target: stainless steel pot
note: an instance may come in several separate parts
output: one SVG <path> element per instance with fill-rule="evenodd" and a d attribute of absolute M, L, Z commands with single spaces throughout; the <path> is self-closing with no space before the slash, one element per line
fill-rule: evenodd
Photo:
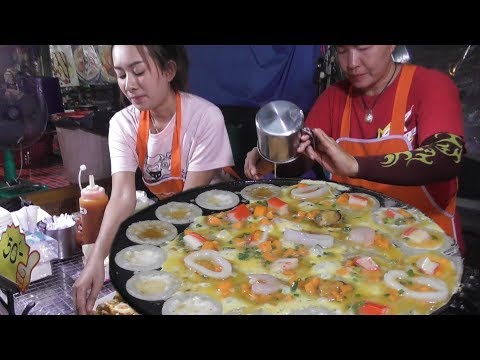
<path fill-rule="evenodd" d="M 295 160 L 298 156 L 297 149 L 300 142 L 300 137 L 302 133 L 307 133 L 311 134 L 310 129 L 304 127 L 304 115 L 302 110 L 290 101 L 278 100 L 267 103 L 257 113 L 255 118 L 257 133 L 257 145 L 260 155 L 270 162 L 279 163 L 287 163 Z"/>

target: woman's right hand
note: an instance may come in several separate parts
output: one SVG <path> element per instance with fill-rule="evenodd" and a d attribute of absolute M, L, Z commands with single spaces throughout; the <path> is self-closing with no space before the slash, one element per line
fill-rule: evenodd
<path fill-rule="evenodd" d="M 95 302 L 104 282 L 105 273 L 104 262 L 100 259 L 94 258 L 90 258 L 80 275 L 73 285 L 73 297 L 76 308 L 77 314 L 84 315 L 92 313 Z"/>
<path fill-rule="evenodd" d="M 273 171 L 273 165 L 262 158 L 259 153 L 256 146 L 251 151 L 247 153 L 244 165 L 244 172 L 246 177 L 250 179 L 257 180 L 261 179 L 266 174 Z"/>

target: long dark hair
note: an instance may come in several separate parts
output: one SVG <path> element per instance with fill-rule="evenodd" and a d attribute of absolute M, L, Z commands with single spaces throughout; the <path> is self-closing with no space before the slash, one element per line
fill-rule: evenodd
<path fill-rule="evenodd" d="M 137 48 L 144 61 L 147 62 L 145 58 L 146 56 L 145 50 L 158 66 L 161 71 L 166 71 L 168 62 L 172 61 L 176 63 L 176 73 L 170 84 L 173 90 L 178 91 L 186 91 L 188 86 L 188 69 L 189 65 L 186 51 L 184 45 L 136 45 Z"/>

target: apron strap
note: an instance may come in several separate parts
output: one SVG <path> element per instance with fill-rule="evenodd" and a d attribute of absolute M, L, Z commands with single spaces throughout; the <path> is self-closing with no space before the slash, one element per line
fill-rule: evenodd
<path fill-rule="evenodd" d="M 340 138 L 350 137 L 350 126 L 351 104 L 352 100 L 351 96 L 352 90 L 352 86 L 350 86 L 347 97 L 346 102 L 343 113 L 342 118 L 340 134 Z"/>
<path fill-rule="evenodd" d="M 179 92 L 176 92 L 176 119 L 175 128 L 172 141 L 172 147 L 171 170 L 171 176 L 175 178 L 181 178 L 181 146 L 180 142 L 181 126 L 181 98 Z"/>
<path fill-rule="evenodd" d="M 232 167 L 224 167 L 223 170 L 228 174 L 234 178 L 238 180 L 242 180 L 241 179 L 240 177 Z"/>
<path fill-rule="evenodd" d="M 181 126 L 181 97 L 178 91 L 176 94 L 176 119 L 172 143 L 171 172 L 171 176 L 177 178 L 181 177 L 181 146 L 180 142 Z M 143 170 L 147 151 L 147 145 L 150 127 L 150 111 L 141 111 L 140 116 L 137 138 L 137 143 L 136 148 L 139 160 L 139 166 L 143 172 Z"/>
<path fill-rule="evenodd" d="M 396 92 L 392 114 L 391 128 L 390 133 L 392 135 L 404 135 L 404 130 L 405 114 L 411 83 L 416 69 L 415 65 L 404 64 L 400 73 L 399 83 Z M 342 117 L 340 136 L 342 138 L 350 137 L 351 106 L 352 98 L 351 96 L 352 92 L 352 86 L 350 86 L 347 97 Z"/>
<path fill-rule="evenodd" d="M 392 115 L 391 127 L 390 132 L 391 135 L 399 135 L 403 136 L 404 134 L 405 113 L 407 108 L 408 95 L 410 90 L 412 80 L 416 69 L 415 65 L 404 64 L 401 71 L 398 85 L 395 97 Z"/>
<path fill-rule="evenodd" d="M 138 156 L 139 166 L 143 172 L 147 148 L 147 144 L 149 131 L 149 112 L 145 111 L 141 111 L 140 116 L 137 138 L 136 151 Z"/>

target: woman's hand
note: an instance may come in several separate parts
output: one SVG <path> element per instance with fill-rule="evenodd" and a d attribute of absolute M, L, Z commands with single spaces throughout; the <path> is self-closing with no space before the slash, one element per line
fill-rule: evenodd
<path fill-rule="evenodd" d="M 311 160 L 316 161 L 326 170 L 331 173 L 336 175 L 354 177 L 358 174 L 358 163 L 356 159 L 342 148 L 335 140 L 327 135 L 320 129 L 313 129 L 312 131 L 315 139 L 313 139 L 308 135 L 301 135 L 301 142 L 297 150 L 298 152 L 306 154 Z M 315 140 L 315 151 L 312 145 L 312 140 Z"/>
<path fill-rule="evenodd" d="M 244 172 L 246 177 L 250 179 L 257 180 L 261 179 L 265 175 L 273 171 L 273 164 L 269 162 L 262 158 L 258 152 L 257 147 L 254 147 L 251 151 L 247 153 L 244 165 Z"/>
<path fill-rule="evenodd" d="M 94 304 L 103 285 L 105 274 L 104 263 L 102 259 L 93 257 L 88 260 L 86 265 L 79 277 L 75 282 L 73 286 L 73 297 L 76 308 L 78 314 L 83 315 L 92 313 Z"/>

